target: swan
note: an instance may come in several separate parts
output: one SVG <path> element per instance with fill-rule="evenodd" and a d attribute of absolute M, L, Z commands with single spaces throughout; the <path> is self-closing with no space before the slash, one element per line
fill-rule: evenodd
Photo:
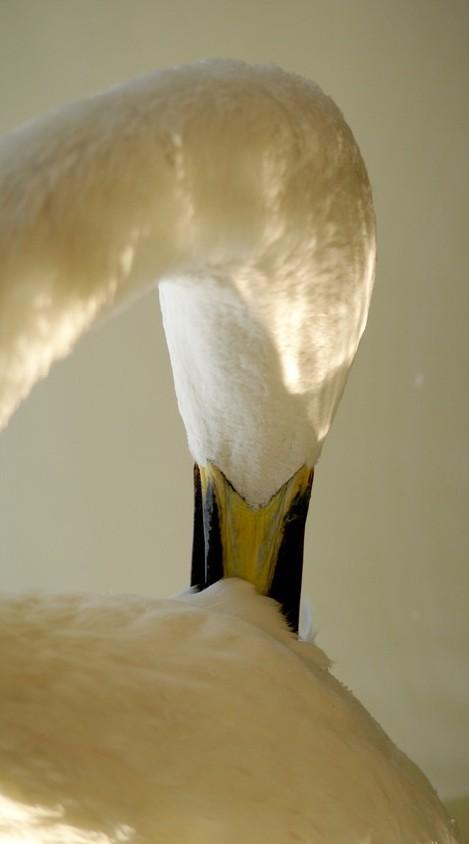
<path fill-rule="evenodd" d="M 8 595 L 0 599 L 0 842 L 239 844 L 302 842 L 310 844 L 444 844 L 458 841 L 457 830 L 424 775 L 402 754 L 361 705 L 331 673 L 328 659 L 311 638 L 297 637 L 305 518 L 315 468 L 364 330 L 374 280 L 375 220 L 367 172 L 352 134 L 335 104 L 315 84 L 275 67 L 250 66 L 229 60 L 168 69 L 127 83 L 17 129 L 0 140 L 0 425 L 4 427 L 22 399 L 90 326 L 157 285 L 177 397 L 194 461 L 195 510 L 191 589 L 169 600 L 113 595 Z"/>

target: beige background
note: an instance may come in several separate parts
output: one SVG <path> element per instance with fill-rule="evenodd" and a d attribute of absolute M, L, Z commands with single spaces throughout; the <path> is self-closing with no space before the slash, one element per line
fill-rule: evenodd
<path fill-rule="evenodd" d="M 275 62 L 317 80 L 340 104 L 361 145 L 374 189 L 379 227 L 379 269 L 369 328 L 316 478 L 307 538 L 305 586 L 313 601 L 320 643 L 336 661 L 336 673 L 349 684 L 398 743 L 422 766 L 446 800 L 469 795 L 469 718 L 468 415 L 467 144 L 468 140 L 469 6 L 465 0 L 236 0 L 0 0 L 0 129 L 5 130 L 64 101 L 86 95 L 132 75 L 203 57 L 232 56 L 255 62 Z M 187 584 L 191 538 L 191 464 L 173 394 L 155 293 L 83 340 L 72 359 L 56 366 L 49 380 L 38 387 L 0 439 L 0 589 L 29 588 L 120 590 L 166 595 Z"/>

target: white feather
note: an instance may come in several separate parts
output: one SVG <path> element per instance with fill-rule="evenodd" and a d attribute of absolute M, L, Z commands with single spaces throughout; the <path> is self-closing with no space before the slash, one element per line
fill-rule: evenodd
<path fill-rule="evenodd" d="M 161 279 L 161 300 L 180 405 L 194 457 L 200 464 L 212 459 L 252 504 L 262 503 L 302 464 L 316 462 L 365 324 L 374 269 L 374 219 L 366 172 L 350 132 L 335 105 L 312 84 L 278 70 L 221 62 L 169 71 L 131 83 L 14 132 L 0 142 L 0 420 L 3 425 L 32 386 L 97 318 Z M 5 844 L 114 844 L 125 841 L 146 844 L 286 844 L 448 844 L 457 840 L 452 824 L 424 776 L 397 749 L 350 693 L 331 676 L 326 656 L 313 644 L 296 640 L 273 602 L 256 594 L 250 585 L 230 578 L 204 591 L 161 602 L 128 596 L 5 596 L 0 606 L 0 843 Z"/>
<path fill-rule="evenodd" d="M 315 85 L 276 68 L 252 67 L 234 62 L 215 62 L 163 72 L 130 83 L 21 128 L 0 141 L 0 426 L 56 358 L 65 355 L 97 317 L 162 279 L 161 301 L 179 401 L 193 457 L 201 466 L 212 460 L 252 504 L 263 504 L 303 464 L 316 463 L 366 322 L 374 270 L 374 217 L 367 175 L 354 139 L 337 107 Z"/>
<path fill-rule="evenodd" d="M 327 658 L 315 645 L 298 641 L 288 629 L 274 602 L 255 593 L 251 584 L 229 578 L 202 592 L 162 601 L 126 596 L 24 596 L 1 603 L 0 742 L 0 833 L 1 844 L 60 842 L 144 842 L 148 844 L 246 844 L 300 842 L 307 844 L 423 844 L 455 842 L 448 817 L 424 776 L 392 743 L 359 703 L 329 674 Z"/>

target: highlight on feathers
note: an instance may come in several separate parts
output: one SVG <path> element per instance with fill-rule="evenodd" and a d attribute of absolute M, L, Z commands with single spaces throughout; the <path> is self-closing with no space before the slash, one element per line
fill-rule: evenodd
<path fill-rule="evenodd" d="M 203 466 L 211 460 L 253 506 L 263 505 L 300 466 L 316 464 L 364 328 L 374 279 L 375 221 L 367 173 L 353 136 L 336 105 L 314 84 L 276 68 L 221 61 L 162 71 L 62 109 L 0 138 L 0 426 L 5 423 L 36 381 L 45 376 L 54 360 L 69 353 L 77 339 L 97 320 L 157 284 L 178 399 L 194 461 Z"/>
<path fill-rule="evenodd" d="M 43 844 L 169 844 L 283 844 L 287 841 L 321 844 L 455 844 L 458 833 L 429 783 L 329 669 L 329 660 L 314 643 L 299 640 L 285 618 L 296 623 L 301 579 L 303 529 L 312 476 L 365 326 L 374 277 L 375 221 L 367 173 L 352 134 L 335 104 L 314 84 L 281 70 L 220 61 L 164 71 L 123 85 L 21 128 L 0 140 L 0 420 L 3 426 L 30 389 L 94 322 L 157 284 L 178 399 L 198 473 L 195 565 L 199 591 L 191 590 L 170 600 L 110 595 L 0 596 L 0 842 Z M 232 575 L 211 583 L 214 547 L 221 574 L 242 575 L 278 599 L 259 594 L 251 583 Z"/>

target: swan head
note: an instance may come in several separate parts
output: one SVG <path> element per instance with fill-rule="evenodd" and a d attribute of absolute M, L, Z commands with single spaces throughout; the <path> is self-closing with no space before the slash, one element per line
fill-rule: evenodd
<path fill-rule="evenodd" d="M 255 582 L 270 594 L 286 524 L 297 521 L 296 542 L 300 547 L 313 471 L 345 385 L 365 325 L 374 278 L 375 225 L 370 185 L 356 142 L 339 109 L 315 84 L 275 67 L 253 67 L 237 62 L 215 61 L 165 71 L 128 83 L 21 128 L 0 140 L 0 259 L 0 424 L 5 422 L 36 380 L 45 375 L 54 359 L 68 353 L 76 340 L 98 317 L 157 284 L 178 401 L 196 466 L 196 490 L 201 521 L 196 530 L 205 551 L 194 551 L 193 582 L 208 585 L 207 541 L 218 519 L 218 540 L 236 549 L 218 556 L 218 573 L 247 575 L 244 561 L 262 546 Z"/>
<path fill-rule="evenodd" d="M 180 409 L 186 426 L 191 453 L 201 467 L 213 462 L 252 506 L 263 506 L 302 464 L 311 468 L 317 463 L 365 326 L 374 278 L 375 252 L 375 223 L 369 181 L 356 143 L 339 109 L 316 85 L 275 68 L 223 63 L 203 66 L 214 86 L 210 97 L 200 99 L 194 120 L 188 119 L 181 141 L 177 172 L 186 213 L 183 236 L 191 253 L 191 271 L 160 281 L 160 300 Z"/>

